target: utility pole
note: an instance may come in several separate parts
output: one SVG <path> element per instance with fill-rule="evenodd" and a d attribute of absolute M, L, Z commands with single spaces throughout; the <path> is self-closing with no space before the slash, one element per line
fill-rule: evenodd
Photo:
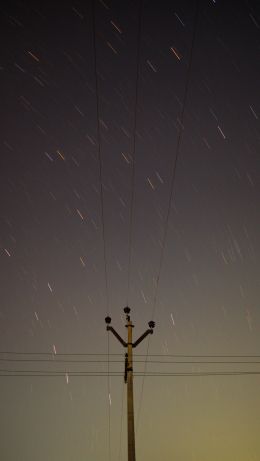
<path fill-rule="evenodd" d="M 126 317 L 127 324 L 125 325 L 128 331 L 127 342 L 125 342 L 112 326 L 110 326 L 111 321 L 111 317 L 106 317 L 105 321 L 107 325 L 107 331 L 111 331 L 114 335 L 125 348 L 127 348 L 127 352 L 125 355 L 125 372 L 124 379 L 127 384 L 127 416 L 128 438 L 128 461 L 135 461 L 135 441 L 134 418 L 134 412 L 133 389 L 133 356 L 132 349 L 136 347 L 148 334 L 153 334 L 153 329 L 155 326 L 155 321 L 149 321 L 148 323 L 149 327 L 133 344 L 132 339 L 132 330 L 134 326 L 130 318 L 130 308 L 125 306 L 124 310 Z"/>

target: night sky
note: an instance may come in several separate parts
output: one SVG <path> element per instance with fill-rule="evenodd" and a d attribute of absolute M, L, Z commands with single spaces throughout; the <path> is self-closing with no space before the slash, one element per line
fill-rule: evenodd
<path fill-rule="evenodd" d="M 97 0 L 81 2 L 5 2 L 1 8 L 1 111 L 0 298 L 0 458 L 4 461 L 122 461 L 127 459 L 126 438 L 126 386 L 123 379 L 125 350 L 114 337 L 106 332 L 105 315 L 111 315 L 113 325 L 125 339 L 126 332 L 123 308 L 128 304 L 131 308 L 135 339 L 147 329 L 148 320 L 156 321 L 154 333 L 135 349 L 135 380 L 136 460 L 221 461 L 259 461 L 260 457 L 260 280 L 260 149 L 260 59 L 260 9 L 258 1 L 131 1 Z"/>

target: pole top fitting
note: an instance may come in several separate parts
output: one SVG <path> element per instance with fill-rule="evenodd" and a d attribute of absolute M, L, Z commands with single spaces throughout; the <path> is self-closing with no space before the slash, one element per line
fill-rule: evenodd
<path fill-rule="evenodd" d="M 148 324 L 151 329 L 153 329 L 155 326 L 155 322 L 153 321 L 149 321 Z"/>
<path fill-rule="evenodd" d="M 111 317 L 107 316 L 105 319 L 106 324 L 110 324 L 111 322 Z"/>
<path fill-rule="evenodd" d="M 124 309 L 124 312 L 127 314 L 129 314 L 131 310 L 127 305 Z"/>

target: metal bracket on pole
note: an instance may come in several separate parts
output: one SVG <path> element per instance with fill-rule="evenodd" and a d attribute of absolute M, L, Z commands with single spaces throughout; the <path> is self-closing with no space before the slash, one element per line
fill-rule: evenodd
<path fill-rule="evenodd" d="M 127 347 L 127 344 L 116 331 L 112 326 L 107 326 L 107 331 L 111 331 L 114 335 L 124 347 Z"/>
<path fill-rule="evenodd" d="M 143 339 L 149 334 L 153 334 L 153 329 L 150 329 L 146 330 L 132 345 L 134 349 L 138 344 L 140 344 Z"/>

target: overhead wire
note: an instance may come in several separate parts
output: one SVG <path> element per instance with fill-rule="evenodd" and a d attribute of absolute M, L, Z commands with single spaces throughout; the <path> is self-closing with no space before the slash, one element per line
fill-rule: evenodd
<path fill-rule="evenodd" d="M 155 311 L 157 303 L 159 285 L 162 267 L 164 258 L 166 242 L 167 235 L 168 231 L 170 214 L 173 198 L 177 167 L 180 152 L 180 148 L 183 132 L 183 124 L 190 81 L 192 63 L 194 47 L 198 21 L 199 11 L 199 0 L 197 0 L 194 18 L 194 24 L 189 58 L 183 99 L 179 121 L 179 129 L 177 138 L 176 151 L 173 164 L 171 181 L 170 186 L 170 191 L 163 234 L 162 245 L 160 256 L 159 267 L 155 286 L 155 290 L 152 313 L 152 320 L 154 319 Z"/>
<path fill-rule="evenodd" d="M 122 385 L 122 390 L 121 405 L 121 409 L 120 424 L 120 428 L 119 443 L 118 460 L 119 461 L 121 460 L 122 447 L 122 443 L 123 425 L 124 405 L 125 384 L 125 383 L 123 380 Z"/>
<path fill-rule="evenodd" d="M 158 272 L 155 283 L 155 288 L 153 304 L 152 309 L 152 320 L 154 320 L 155 312 L 157 304 L 159 286 L 165 251 L 166 241 L 168 231 L 170 214 L 172 205 L 177 167 L 180 151 L 181 139 L 182 141 L 184 115 L 186 107 L 187 98 L 190 81 L 192 62 L 194 47 L 198 21 L 199 13 L 199 0 L 197 0 L 196 3 L 195 12 L 193 22 L 193 27 L 192 36 L 188 66 L 185 85 L 184 89 L 184 93 L 180 115 L 179 120 L 179 130 L 177 138 L 176 148 L 175 155 L 173 163 L 170 187 L 170 191 L 166 215 L 161 249 Z M 142 403 L 143 395 L 144 382 L 145 376 L 144 376 L 142 384 L 140 397 L 138 409 L 137 422 L 137 431 L 139 426 L 141 403 Z M 147 356 L 149 351 L 150 343 L 150 338 L 149 336 L 147 346 Z M 145 363 L 145 371 L 147 366 Z"/>
<path fill-rule="evenodd" d="M 0 354 L 25 355 L 36 355 L 43 356 L 43 355 L 55 357 L 58 356 L 105 356 L 108 354 L 106 353 L 84 353 L 80 352 L 74 353 L 66 353 L 42 352 L 31 352 L 11 351 L 0 351 Z M 116 354 L 110 354 L 113 355 L 121 356 L 122 355 L 118 353 Z"/>
<path fill-rule="evenodd" d="M 180 377 L 213 376 L 254 376 L 260 375 L 260 371 L 250 371 L 241 370 L 237 371 L 209 371 L 187 372 L 170 372 L 166 373 L 154 372 L 145 372 L 147 373 L 139 372 L 135 373 L 135 377 L 141 377 L 145 376 L 152 377 Z M 93 373 L 87 372 L 70 372 L 66 371 L 58 372 L 46 372 L 31 370 L 26 370 L 22 372 L 18 370 L 14 370 L 11 372 L 7 370 L 0 370 L 0 377 L 102 377 L 107 378 L 107 372 L 97 372 Z M 123 378 L 123 372 L 114 373 L 110 372 L 109 376 L 118 377 Z"/>
<path fill-rule="evenodd" d="M 107 331 L 107 346 L 108 350 L 107 365 L 107 369 L 108 373 L 107 377 L 108 397 L 108 453 L 109 461 L 110 461 L 111 457 L 111 392 L 110 373 L 110 359 L 109 355 L 110 351 L 110 346 L 109 342 L 110 340 L 109 331 Z"/>
<path fill-rule="evenodd" d="M 206 360 L 136 360 L 133 362 L 138 363 L 163 364 L 260 364 L 260 360 L 231 360 L 233 361 L 227 360 L 210 360 L 212 361 Z M 53 364 L 62 363 L 69 363 L 73 364 L 74 363 L 90 364 L 105 363 L 107 364 L 108 360 L 77 360 L 79 359 L 74 360 L 68 359 L 70 360 L 62 359 L 26 359 L 0 358 L 0 362 L 21 363 L 26 363 L 30 362 L 37 363 L 49 363 Z M 111 360 L 110 358 L 109 363 L 123 363 L 126 361 L 122 359 L 118 360 Z"/>
<path fill-rule="evenodd" d="M 109 312 L 109 301 L 108 284 L 107 261 L 107 257 L 106 250 L 107 248 L 105 234 L 104 209 L 104 194 L 102 168 L 101 145 L 100 120 L 100 105 L 98 77 L 97 66 L 97 57 L 96 34 L 96 17 L 95 0 L 92 0 L 92 18 L 93 22 L 92 27 L 93 38 L 94 58 L 94 77 L 95 81 L 96 103 L 96 114 L 97 134 L 97 138 L 99 169 L 99 177 L 101 209 L 102 232 L 103 248 L 104 267 L 105 277 L 106 299 L 106 309 L 107 315 Z"/>
<path fill-rule="evenodd" d="M 101 201 L 101 214 L 102 228 L 103 250 L 105 280 L 106 296 L 106 315 L 110 314 L 109 313 L 109 301 L 108 282 L 107 259 L 107 251 L 105 231 L 104 208 L 104 198 L 103 181 L 102 168 L 101 145 L 100 120 L 100 111 L 99 104 L 100 106 L 99 89 L 98 79 L 97 64 L 97 57 L 96 34 L 96 15 L 95 0 L 92 0 L 92 29 L 93 37 L 94 59 L 94 72 L 95 80 L 96 102 L 97 135 L 98 150 L 99 170 L 100 195 Z M 108 352 L 107 356 L 108 376 L 107 382 L 108 400 L 108 461 L 112 460 L 111 459 L 111 417 L 110 413 L 111 399 L 110 391 L 109 358 L 109 335 L 107 334 L 108 339 L 107 342 Z"/>
<path fill-rule="evenodd" d="M 164 375 L 187 374 L 196 372 L 211 373 L 237 373 L 260 372 L 260 361 L 176 361 L 166 362 L 160 361 L 159 365 L 163 365 L 163 369 L 159 368 L 149 371 L 137 369 L 134 376 Z M 60 362 L 44 362 L 44 367 L 40 366 L 42 361 L 33 361 L 34 364 L 33 368 L 27 369 L 22 366 L 17 368 L 20 362 L 19 360 L 15 362 L 16 366 L 14 368 L 11 362 L 5 362 L 5 367 L 0 369 L 0 373 L 18 373 L 22 374 L 26 373 L 49 374 L 56 374 L 64 376 L 76 374 L 89 375 L 97 375 L 109 377 L 112 376 L 124 376 L 124 372 L 123 367 L 119 370 L 115 368 L 105 370 L 101 369 L 88 370 L 90 369 L 81 366 L 78 369 L 78 362 L 74 362 L 77 368 L 66 366 L 65 369 L 60 368 Z M 146 362 L 142 360 L 135 363 L 138 364 L 149 363 L 157 366 L 159 361 L 154 361 Z M 188 365 L 191 370 L 182 370 L 184 365 Z M 109 400 L 111 405 L 110 395 L 109 393 Z M 99 364 L 101 362 L 96 362 L 95 365 Z M 117 362 L 121 365 L 123 362 Z M 178 368 L 181 364 L 181 370 Z M 24 365 L 23 360 L 21 365 Z M 241 369 L 241 364 L 244 367 Z M 178 366 L 176 370 L 176 365 Z M 167 368 L 165 369 L 166 364 Z M 221 368 L 219 369 L 220 364 Z"/>
<path fill-rule="evenodd" d="M 133 247 L 132 243 L 133 237 L 133 220 L 134 198 L 135 176 L 135 171 L 136 143 L 136 136 L 137 118 L 138 98 L 139 90 L 140 68 L 141 42 L 142 11 L 143 7 L 143 1 L 141 0 L 139 1 L 138 22 L 137 45 L 136 66 L 136 76 L 134 104 L 134 114 L 133 135 L 132 160 L 132 167 L 131 188 L 130 211 L 129 222 L 129 226 L 128 261 L 127 284 L 127 289 L 126 306 L 128 306 L 129 302 L 130 281 L 131 275 L 132 257 Z"/>
<path fill-rule="evenodd" d="M 260 354 L 201 354 L 203 355 L 197 354 L 135 354 L 135 357 L 161 357 L 168 358 L 166 357 L 183 358 L 260 358 Z M 58 357 L 64 357 L 89 356 L 96 357 L 103 356 L 103 357 L 107 356 L 107 353 L 65 353 L 43 352 L 34 352 L 36 351 L 31 352 L 11 351 L 0 351 L 0 356 L 3 355 L 32 356 L 49 356 L 53 358 Z M 110 356 L 122 356 L 122 353 L 110 353 Z"/>

